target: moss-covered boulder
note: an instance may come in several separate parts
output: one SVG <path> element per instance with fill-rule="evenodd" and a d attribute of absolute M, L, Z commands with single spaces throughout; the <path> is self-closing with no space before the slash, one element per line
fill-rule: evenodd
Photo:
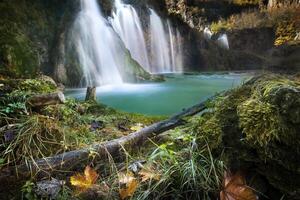
<path fill-rule="evenodd" d="M 154 81 L 161 82 L 159 81 L 164 81 L 164 80 L 163 76 L 151 74 L 144 69 L 137 61 L 133 59 L 129 51 L 127 49 L 125 57 L 124 68 L 122 68 L 123 72 L 122 71 L 123 76 L 123 80 L 124 78 L 126 82 L 137 82 Z"/>
<path fill-rule="evenodd" d="M 217 99 L 212 105 L 212 112 L 205 115 L 195 129 L 202 135 L 209 135 L 215 153 L 219 153 L 224 152 L 228 166 L 231 170 L 245 171 L 249 176 L 249 184 L 264 195 L 260 194 L 261 198 L 279 199 L 284 195 L 290 199 L 296 199 L 300 194 L 300 133 L 300 83 L 299 79 L 292 77 L 286 77 L 269 74 L 254 78 L 246 84 L 225 94 L 225 95 Z"/>

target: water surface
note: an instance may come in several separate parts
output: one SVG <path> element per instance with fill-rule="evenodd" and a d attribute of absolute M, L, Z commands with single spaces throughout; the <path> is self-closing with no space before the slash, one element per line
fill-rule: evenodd
<path fill-rule="evenodd" d="M 130 84 L 114 85 L 110 85 L 99 87 L 97 89 L 97 99 L 102 103 L 119 110 L 150 115 L 171 115 L 179 112 L 183 109 L 200 102 L 215 94 L 215 93 L 235 87 L 241 84 L 250 75 L 244 74 L 230 73 L 232 74 L 196 75 L 166 75 L 166 82 L 156 83 Z M 83 100 L 85 97 L 86 88 L 80 89 L 69 89 L 66 91 L 66 95 Z"/>

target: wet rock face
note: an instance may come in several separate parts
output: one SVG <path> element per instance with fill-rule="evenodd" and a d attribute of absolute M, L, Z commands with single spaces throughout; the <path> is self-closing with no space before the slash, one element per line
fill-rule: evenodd
<path fill-rule="evenodd" d="M 49 73 L 53 70 L 52 61 L 52 51 L 56 38 L 60 21 L 68 9 L 72 10 L 77 1 L 63 1 L 55 0 L 51 1 L 39 0 L 35 1 L 31 0 L 25 1 L 9 0 L 5 0 L 0 4 L 1 16 L 1 30 L 5 30 L 5 32 L 0 31 L 2 37 L 0 41 L 1 46 L 0 57 L 1 69 L 6 71 L 13 72 L 12 75 L 17 76 L 23 76 L 27 77 L 34 76 L 39 71 Z"/>
<path fill-rule="evenodd" d="M 270 49 L 274 46 L 275 36 L 275 31 L 271 28 L 258 28 L 254 29 L 246 29 L 231 31 L 227 33 L 230 46 L 231 50 L 249 51 L 255 53 L 266 53 L 266 51 Z"/>

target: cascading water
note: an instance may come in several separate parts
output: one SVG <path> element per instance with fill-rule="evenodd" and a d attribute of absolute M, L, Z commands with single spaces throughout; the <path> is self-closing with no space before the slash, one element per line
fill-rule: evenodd
<path fill-rule="evenodd" d="M 207 39 L 211 39 L 212 35 L 213 35 L 211 31 L 208 27 L 205 27 L 204 32 L 203 30 L 204 34 L 204 37 Z"/>
<path fill-rule="evenodd" d="M 145 69 L 149 71 L 150 67 L 144 35 L 141 23 L 136 11 L 131 5 L 123 4 L 121 0 L 115 0 L 115 12 L 113 12 L 112 17 L 110 21 L 114 29 L 118 34 L 124 43 L 126 47 L 130 52 L 132 57 L 142 65 Z"/>
<path fill-rule="evenodd" d="M 220 46 L 226 49 L 229 49 L 229 44 L 227 34 L 223 33 L 217 40 L 217 41 L 219 45 Z"/>
<path fill-rule="evenodd" d="M 170 44 L 169 43 L 171 58 L 170 56 L 171 62 L 171 67 L 172 65 L 171 71 L 174 72 L 182 72 L 183 67 L 182 64 L 182 50 L 180 38 L 181 38 L 179 31 L 176 28 L 176 34 L 172 27 L 170 21 L 167 21 L 168 29 L 169 40 Z"/>
<path fill-rule="evenodd" d="M 118 37 L 110 26 L 107 20 L 102 16 L 96 0 L 81 0 L 81 9 L 75 21 L 72 33 L 72 40 L 75 44 L 79 59 L 80 64 L 84 75 L 82 86 L 94 85 L 117 84 L 122 83 L 122 78 L 119 70 L 121 66 L 122 61 L 124 61 L 124 56 L 122 47 Z"/>
<path fill-rule="evenodd" d="M 180 40 L 180 34 L 178 30 L 177 30 L 175 35 L 169 22 L 167 24 L 167 32 L 162 20 L 153 9 L 150 9 L 150 26 L 151 50 L 151 57 L 150 61 L 151 65 L 151 71 L 157 73 L 180 72 L 182 71 L 182 52 L 180 43 L 179 38 Z"/>

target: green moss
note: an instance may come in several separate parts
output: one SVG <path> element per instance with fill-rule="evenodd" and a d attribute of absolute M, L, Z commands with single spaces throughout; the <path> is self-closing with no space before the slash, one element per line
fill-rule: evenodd
<path fill-rule="evenodd" d="M 224 152 L 224 159 L 230 169 L 247 171 L 252 174 L 258 174 L 267 180 L 266 184 L 289 197 L 295 195 L 300 194 L 296 187 L 300 187 L 300 181 L 293 181 L 300 178 L 298 161 L 300 140 L 299 132 L 300 130 L 300 83 L 298 79 L 293 77 L 287 77 L 270 74 L 255 77 L 246 84 L 223 95 L 213 102 L 208 113 L 193 122 L 194 126 L 193 130 L 197 133 L 199 138 L 205 136 L 215 149 L 213 154 L 217 156 Z M 296 177 L 292 182 L 288 177 Z M 263 190 L 261 187 L 256 190 Z"/>
<path fill-rule="evenodd" d="M 280 140 L 280 134 L 286 130 L 285 125 L 282 121 L 280 117 L 279 110 L 274 106 L 268 103 L 264 103 L 259 100 L 254 99 L 250 99 L 242 103 L 238 108 L 238 114 L 240 121 L 240 126 L 246 135 L 246 139 L 256 144 L 257 143 L 262 146 L 266 146 L 270 141 L 275 140 Z"/>

